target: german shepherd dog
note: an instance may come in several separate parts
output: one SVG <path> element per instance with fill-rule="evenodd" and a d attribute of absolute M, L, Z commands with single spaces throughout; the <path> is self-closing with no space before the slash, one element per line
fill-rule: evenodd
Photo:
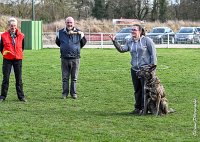
<path fill-rule="evenodd" d="M 144 115 L 148 113 L 148 111 L 153 114 L 157 116 L 158 115 L 162 115 L 166 114 L 170 112 L 174 112 L 174 110 L 173 109 L 169 110 L 168 105 L 168 101 L 166 98 L 166 96 L 165 91 L 163 86 L 160 82 L 159 78 L 157 77 L 155 72 L 156 66 L 157 65 L 150 65 L 145 67 L 144 67 L 140 69 L 137 73 L 137 76 L 140 77 L 144 78 L 144 83 L 145 81 L 144 88 L 144 111 L 143 113 Z"/>

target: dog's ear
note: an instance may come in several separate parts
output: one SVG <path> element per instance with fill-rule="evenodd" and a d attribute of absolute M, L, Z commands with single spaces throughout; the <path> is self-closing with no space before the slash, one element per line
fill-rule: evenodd
<path fill-rule="evenodd" d="M 150 66 L 150 70 L 152 71 L 156 69 L 156 65 L 152 64 Z"/>

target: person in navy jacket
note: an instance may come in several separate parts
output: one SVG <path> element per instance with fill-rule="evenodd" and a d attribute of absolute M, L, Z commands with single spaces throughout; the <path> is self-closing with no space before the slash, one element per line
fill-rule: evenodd
<path fill-rule="evenodd" d="M 83 32 L 82 32 L 78 29 L 74 27 L 74 19 L 71 17 L 67 17 L 65 21 L 66 27 L 58 31 L 56 39 L 56 43 L 60 48 L 61 67 L 62 73 L 62 98 L 64 99 L 68 96 L 69 92 L 71 96 L 74 100 L 75 99 L 77 98 L 77 88 L 76 90 L 77 85 L 77 81 L 80 64 L 80 54 L 81 48 L 85 45 L 87 41 L 85 37 Z M 69 87 L 69 82 L 71 76 L 71 82 Z"/>

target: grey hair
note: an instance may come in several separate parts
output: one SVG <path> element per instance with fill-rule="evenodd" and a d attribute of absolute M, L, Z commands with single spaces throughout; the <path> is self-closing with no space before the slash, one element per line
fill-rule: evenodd
<path fill-rule="evenodd" d="M 9 26 L 13 21 L 17 26 L 17 22 L 16 18 L 13 17 L 9 18 L 8 23 Z"/>

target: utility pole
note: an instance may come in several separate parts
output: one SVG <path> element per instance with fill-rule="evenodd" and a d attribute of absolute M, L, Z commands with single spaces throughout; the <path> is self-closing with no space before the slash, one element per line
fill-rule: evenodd
<path fill-rule="evenodd" d="M 32 0 L 32 21 L 35 21 L 35 7 L 34 9 L 35 0 Z"/>

